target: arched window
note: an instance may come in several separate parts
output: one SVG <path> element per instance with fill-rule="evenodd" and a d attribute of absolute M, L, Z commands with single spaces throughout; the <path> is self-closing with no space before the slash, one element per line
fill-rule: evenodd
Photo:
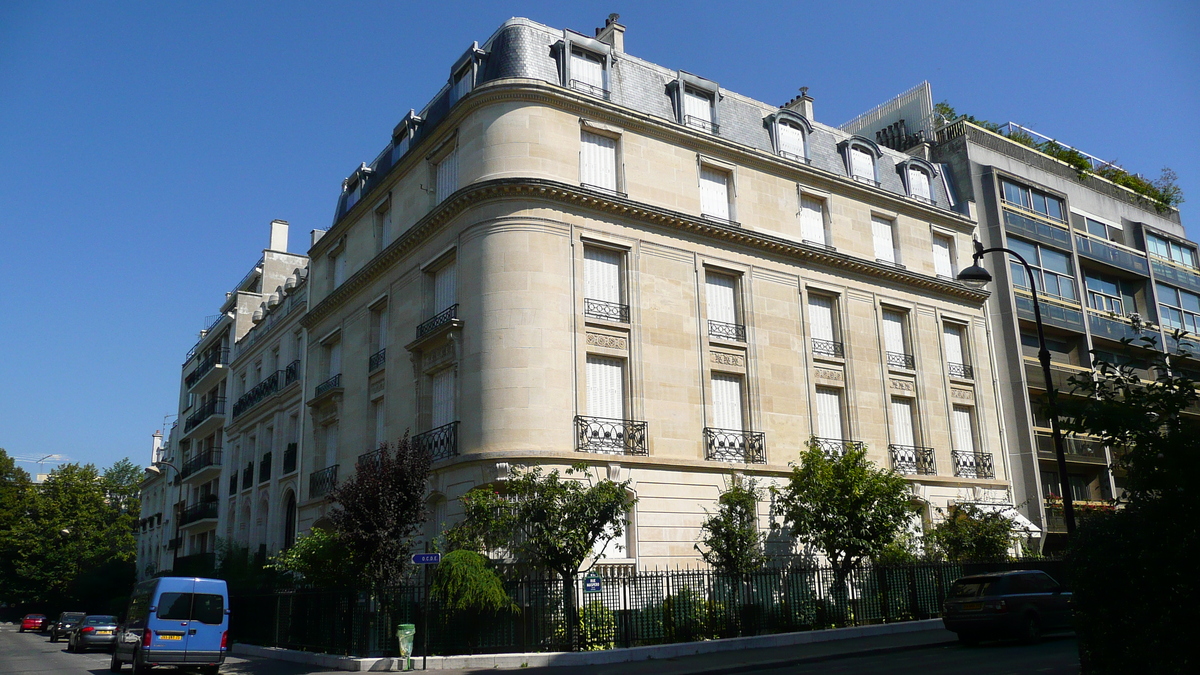
<path fill-rule="evenodd" d="M 295 493 L 289 490 L 285 502 L 284 508 L 283 547 L 285 550 L 289 548 L 295 543 L 296 535 L 297 507 Z"/>
<path fill-rule="evenodd" d="M 767 117 L 768 126 L 771 136 L 774 153 L 782 157 L 797 161 L 808 162 L 808 139 L 812 132 L 812 126 L 806 118 L 790 110 L 784 109 L 772 114 Z"/>
<path fill-rule="evenodd" d="M 932 187 L 932 181 L 939 175 L 934 165 L 919 158 L 911 158 L 897 164 L 897 168 L 905 187 L 908 196 L 929 203 L 935 203 Z"/>
<path fill-rule="evenodd" d="M 876 165 L 876 160 L 882 156 L 882 152 L 874 142 L 861 136 L 852 136 L 846 140 L 839 143 L 838 148 L 843 155 L 847 170 L 847 175 L 856 180 L 878 186 L 878 177 Z"/>

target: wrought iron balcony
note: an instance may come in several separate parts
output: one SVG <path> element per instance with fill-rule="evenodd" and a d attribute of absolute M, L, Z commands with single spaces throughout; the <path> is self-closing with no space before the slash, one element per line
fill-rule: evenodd
<path fill-rule="evenodd" d="M 411 441 L 417 450 L 429 454 L 432 461 L 439 461 L 458 455 L 457 440 L 457 428 L 460 422 L 456 421 L 414 436 Z"/>
<path fill-rule="evenodd" d="M 930 447 L 889 444 L 889 450 L 895 471 L 904 474 L 936 475 L 935 458 L 934 449 Z"/>
<path fill-rule="evenodd" d="M 301 363 L 300 359 L 297 359 L 287 365 L 284 371 L 284 379 L 283 386 L 285 387 L 299 380 Z"/>
<path fill-rule="evenodd" d="M 233 407 L 233 414 L 235 418 L 257 405 L 270 396 L 278 392 L 281 388 L 281 383 L 283 379 L 283 371 L 276 371 L 266 377 L 239 398 Z"/>
<path fill-rule="evenodd" d="M 971 365 L 959 363 L 948 362 L 948 371 L 950 376 L 962 379 L 974 380 L 973 368 Z"/>
<path fill-rule="evenodd" d="M 185 508 L 182 512 L 180 518 L 180 525 L 183 526 L 206 519 L 216 519 L 218 512 L 218 503 L 216 499 L 192 505 Z"/>
<path fill-rule="evenodd" d="M 629 323 L 630 319 L 630 310 L 628 305 L 586 298 L 584 300 L 584 313 L 586 317 L 625 323 Z"/>
<path fill-rule="evenodd" d="M 368 371 L 369 373 L 373 372 L 384 366 L 386 359 L 386 347 L 369 356 Z"/>
<path fill-rule="evenodd" d="M 317 385 L 314 396 L 318 397 L 335 389 L 339 389 L 342 387 L 341 382 L 341 374 L 340 373 L 331 377 L 325 381 Z"/>
<path fill-rule="evenodd" d="M 861 450 L 865 447 L 863 442 L 852 440 L 816 437 L 811 440 L 829 459 L 840 457 L 850 450 Z"/>
<path fill-rule="evenodd" d="M 418 339 L 457 319 L 457 309 L 458 305 L 457 303 L 442 311 L 430 319 L 418 325 L 416 331 L 416 336 Z"/>
<path fill-rule="evenodd" d="M 265 452 L 259 463 L 259 483 L 263 483 L 269 481 L 271 477 L 272 465 L 272 452 Z"/>
<path fill-rule="evenodd" d="M 900 368 L 911 370 L 915 370 L 915 360 L 913 355 L 909 354 L 893 352 L 886 352 L 887 363 L 889 367 Z"/>
<path fill-rule="evenodd" d="M 283 474 L 287 474 L 296 470 L 297 466 L 298 444 L 293 442 L 286 445 L 285 451 L 283 457 Z"/>
<path fill-rule="evenodd" d="M 254 485 L 254 462 L 248 462 L 246 467 L 242 472 L 242 477 L 241 486 L 243 490 L 250 488 Z"/>
<path fill-rule="evenodd" d="M 607 454 L 648 455 L 647 422 L 641 421 L 582 416 L 575 416 L 576 450 L 582 452 Z"/>
<path fill-rule="evenodd" d="M 957 451 L 953 451 L 952 456 L 954 464 L 955 476 L 988 479 L 995 479 L 995 474 L 992 453 L 973 453 Z"/>
<path fill-rule="evenodd" d="M 356 462 L 356 470 L 363 470 L 364 468 L 371 469 L 377 468 L 381 464 L 382 449 L 378 449 L 359 455 Z"/>
<path fill-rule="evenodd" d="M 706 460 L 742 463 L 765 463 L 765 433 L 761 432 L 730 430 L 705 427 L 703 431 L 705 439 L 706 451 Z"/>
<path fill-rule="evenodd" d="M 198 453 L 183 464 L 179 472 L 180 476 L 184 478 L 205 468 L 212 466 L 220 466 L 222 459 L 222 452 L 221 448 L 213 448 Z"/>
<path fill-rule="evenodd" d="M 331 466 L 311 473 L 309 480 L 309 498 L 315 498 L 322 497 L 326 495 L 336 486 L 338 478 L 338 465 Z"/>
<path fill-rule="evenodd" d="M 709 320 L 708 323 L 709 336 L 714 338 L 738 341 L 742 342 L 746 342 L 746 330 L 744 325 Z"/>
<path fill-rule="evenodd" d="M 607 100 L 609 97 L 610 92 L 602 87 L 575 79 L 571 79 L 569 83 L 570 87 L 593 96 Z"/>
<path fill-rule="evenodd" d="M 209 418 L 215 415 L 224 415 L 226 399 L 223 397 L 211 399 L 202 405 L 191 415 L 187 419 L 184 426 L 184 432 L 187 433 Z"/>
<path fill-rule="evenodd" d="M 811 338 L 813 354 L 825 356 L 843 358 L 844 356 L 844 346 L 842 342 L 815 338 Z"/>
<path fill-rule="evenodd" d="M 217 365 L 224 365 L 228 363 L 229 357 L 229 349 L 218 349 L 211 352 L 201 361 L 197 365 L 189 375 L 185 377 L 185 385 L 189 390 L 194 385 Z"/>
<path fill-rule="evenodd" d="M 690 115 L 685 115 L 684 120 L 685 125 L 705 131 L 712 134 L 719 134 L 719 125 L 709 120 Z"/>

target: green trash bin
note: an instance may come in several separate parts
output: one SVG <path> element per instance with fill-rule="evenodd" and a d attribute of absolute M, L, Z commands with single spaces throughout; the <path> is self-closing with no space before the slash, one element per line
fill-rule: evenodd
<path fill-rule="evenodd" d="M 416 630 L 415 624 L 406 623 L 398 625 L 396 634 L 398 639 L 400 656 L 405 660 L 404 670 L 412 670 L 411 658 Z"/>

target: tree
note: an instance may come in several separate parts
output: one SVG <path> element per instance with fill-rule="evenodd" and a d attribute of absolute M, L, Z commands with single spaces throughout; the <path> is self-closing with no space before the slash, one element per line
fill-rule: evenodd
<path fill-rule="evenodd" d="M 29 474 L 18 466 L 2 447 L 0 450 L 0 598 L 16 598 L 22 585 L 17 574 L 16 563 L 21 544 L 21 538 L 18 532 L 20 524 L 27 518 L 31 505 L 33 489 Z"/>
<path fill-rule="evenodd" d="M 1006 558 L 1015 538 L 1015 529 L 1010 517 L 1001 511 L 985 511 L 972 504 L 963 504 L 952 508 L 945 519 L 926 534 L 926 540 L 936 553 L 952 561 L 994 560 Z"/>
<path fill-rule="evenodd" d="M 723 574 L 742 575 L 762 569 L 767 560 L 763 551 L 764 535 L 758 528 L 758 504 L 761 499 L 761 493 L 753 483 L 746 485 L 736 480 L 719 496 L 717 512 L 709 515 L 702 525 L 700 542 L 695 547 L 705 561 Z"/>
<path fill-rule="evenodd" d="M 517 611 L 518 607 L 511 599 L 501 579 L 492 568 L 488 559 L 480 553 L 463 549 L 458 549 L 445 554 L 438 565 L 434 567 L 430 588 L 430 598 L 440 603 L 442 608 L 449 611 L 456 628 L 454 632 L 463 634 L 472 652 L 475 646 L 475 638 L 480 628 L 501 612 Z"/>
<path fill-rule="evenodd" d="M 908 482 L 900 475 L 889 470 L 876 468 L 866 457 L 866 449 L 848 448 L 839 456 L 828 457 L 814 441 L 801 456 L 801 464 L 793 467 L 788 483 L 784 488 L 771 487 L 777 499 L 776 509 L 795 538 L 822 552 L 832 567 L 840 588 L 850 573 L 863 559 L 879 555 L 905 528 L 911 517 Z"/>
<path fill-rule="evenodd" d="M 266 567 L 277 572 L 290 574 L 307 585 L 322 588 L 348 588 L 360 585 L 363 580 L 353 554 L 334 532 L 317 528 L 298 538 L 292 546 L 271 557 Z"/>
<path fill-rule="evenodd" d="M 485 552 L 502 552 L 519 562 L 552 571 L 561 577 L 570 641 L 575 639 L 575 612 L 574 579 L 588 557 L 598 550 L 602 551 L 624 534 L 628 513 L 637 500 L 627 493 L 629 481 L 618 483 L 608 479 L 594 480 L 586 464 L 577 463 L 563 474 L 556 469 L 546 472 L 540 467 L 513 469 L 501 492 L 492 487 L 476 488 L 462 497 L 465 519 L 446 535 L 451 546 Z"/>
<path fill-rule="evenodd" d="M 412 444 L 406 434 L 392 449 L 384 443 L 368 464 L 359 466 L 354 475 L 334 488 L 328 496 L 335 507 L 329 515 L 334 531 L 361 568 L 363 579 L 375 588 L 399 582 L 409 572 L 412 541 L 426 519 L 425 501 L 431 456 Z"/>

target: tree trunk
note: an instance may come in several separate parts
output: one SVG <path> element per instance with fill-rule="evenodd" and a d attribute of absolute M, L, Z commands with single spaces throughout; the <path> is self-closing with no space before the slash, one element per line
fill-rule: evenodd
<path fill-rule="evenodd" d="M 578 638 L 578 624 L 574 590 L 574 575 L 566 571 L 560 571 L 563 588 L 563 601 L 565 632 L 570 651 L 579 651 Z"/>

